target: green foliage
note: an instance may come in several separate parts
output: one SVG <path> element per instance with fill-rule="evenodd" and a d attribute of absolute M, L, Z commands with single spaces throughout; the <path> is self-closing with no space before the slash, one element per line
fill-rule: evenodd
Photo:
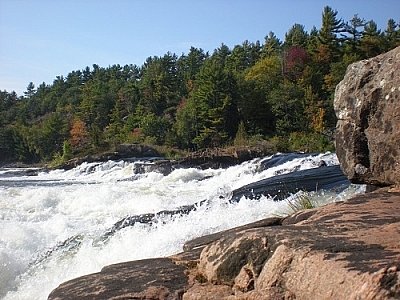
<path fill-rule="evenodd" d="M 336 59 L 339 54 L 340 41 L 337 36 L 340 32 L 344 31 L 344 24 L 342 20 L 337 18 L 338 12 L 327 5 L 324 9 L 322 17 L 322 26 L 317 37 L 320 44 L 326 46 L 330 53 L 332 59 Z"/>
<path fill-rule="evenodd" d="M 66 161 L 72 158 L 72 147 L 69 143 L 69 142 L 65 140 L 63 143 L 63 149 L 62 160 L 65 161 Z"/>
<path fill-rule="evenodd" d="M 149 57 L 142 66 L 130 65 L 121 66 L 117 64 L 104 68 L 97 65 L 70 72 L 66 77 L 57 76 L 51 84 L 42 83 L 36 86 L 30 81 L 23 96 L 18 97 L 15 92 L 0 91 L 0 151 L 2 160 L 18 160 L 26 162 L 59 161 L 67 160 L 73 155 L 103 150 L 121 143 L 149 143 L 170 149 L 170 157 L 178 155 L 183 150 L 232 145 L 240 146 L 251 145 L 275 151 L 320 151 L 333 150 L 332 135 L 326 134 L 335 128 L 336 118 L 333 109 L 334 91 L 350 63 L 388 51 L 400 45 L 400 26 L 390 18 L 385 29 L 381 31 L 373 20 L 365 20 L 356 14 L 347 22 L 343 21 L 332 7 L 326 6 L 322 13 L 321 27 L 307 32 L 302 24 L 294 24 L 285 35 L 285 40 L 281 42 L 271 30 L 265 38 L 264 43 L 245 41 L 231 49 L 223 43 L 210 55 L 201 49 L 191 47 L 187 54 L 177 55 L 169 52 L 162 56 Z"/>
<path fill-rule="evenodd" d="M 51 167 L 56 167 L 67 161 L 73 157 L 72 154 L 72 146 L 67 142 L 69 141 L 64 141 L 63 145 L 62 154 L 59 153 L 61 152 L 57 152 L 53 155 L 53 159 L 51 163 L 50 164 Z"/>
<path fill-rule="evenodd" d="M 265 43 L 262 48 L 261 54 L 261 58 L 265 58 L 279 55 L 281 51 L 281 47 L 282 43 L 271 30 L 268 35 L 268 36 L 265 37 Z"/>
<path fill-rule="evenodd" d="M 288 205 L 292 213 L 299 212 L 297 211 L 303 210 L 316 208 L 317 206 L 310 193 L 308 192 L 299 192 L 291 197 L 290 197 L 285 200 L 286 204 Z"/>
<path fill-rule="evenodd" d="M 180 107 L 177 112 L 176 117 L 175 130 L 180 141 L 179 146 L 184 149 L 188 149 L 193 148 L 194 144 L 193 143 L 193 139 L 198 135 L 199 131 L 198 117 L 196 104 L 194 99 L 190 98 L 189 100 L 183 100 Z"/>
<path fill-rule="evenodd" d="M 163 117 L 159 117 L 151 113 L 142 117 L 140 124 L 140 130 L 141 134 L 145 136 L 146 138 L 145 142 L 151 144 L 161 145 L 165 143 L 166 135 L 170 127 L 170 123 L 167 118 Z"/>
<path fill-rule="evenodd" d="M 275 118 L 275 122 L 276 132 L 279 135 L 284 135 L 291 132 L 300 131 L 306 130 L 306 125 L 304 117 L 304 106 L 303 102 L 304 96 L 304 91 L 296 85 L 290 84 L 285 84 L 273 90 L 269 96 L 268 100 L 271 105 L 271 109 L 274 114 Z"/>
<path fill-rule="evenodd" d="M 236 132 L 238 123 L 237 96 L 235 84 L 235 80 L 230 72 L 223 69 L 221 65 L 221 57 L 227 53 L 218 53 L 217 51 L 212 59 L 206 61 L 200 70 L 196 81 L 197 85 L 191 94 L 188 103 L 194 107 L 195 116 L 194 114 L 196 135 L 192 141 L 197 147 L 202 148 L 211 146 L 214 147 L 225 145 L 229 138 L 233 138 Z M 227 50 L 223 46 L 222 50 Z"/>
<path fill-rule="evenodd" d="M 32 83 L 31 81 L 27 87 L 27 91 L 25 92 L 24 93 L 27 98 L 29 98 L 33 97 L 33 96 L 35 93 L 35 86 L 33 82 Z"/>
<path fill-rule="evenodd" d="M 154 145 L 151 146 L 161 155 L 169 159 L 178 159 L 186 156 L 187 154 L 187 152 L 183 150 L 172 147 L 171 147 L 164 145 L 160 146 Z"/>
<path fill-rule="evenodd" d="M 290 30 L 285 34 L 285 38 L 284 47 L 286 49 L 297 46 L 298 47 L 305 48 L 307 44 L 308 38 L 308 34 L 305 30 L 303 25 L 299 24 L 294 24 Z"/>
<path fill-rule="evenodd" d="M 277 84 L 280 82 L 282 73 L 282 62 L 279 56 L 271 56 L 270 57 L 261 59 L 252 67 L 248 71 L 245 77 L 246 81 L 252 81 L 256 83 L 257 87 L 267 92 Z"/>
<path fill-rule="evenodd" d="M 234 142 L 234 146 L 238 147 L 239 146 L 246 146 L 248 143 L 249 138 L 245 128 L 244 122 L 242 121 L 241 121 L 238 127 L 238 130 L 235 137 Z"/>
<path fill-rule="evenodd" d="M 311 133 L 297 132 L 293 132 L 287 137 L 286 151 L 296 151 L 311 152 L 315 152 L 334 151 L 334 145 L 332 139 L 322 133 Z"/>
<path fill-rule="evenodd" d="M 320 206 L 316 197 L 313 192 L 304 191 L 300 191 L 295 194 L 293 194 L 281 202 L 285 207 L 276 213 L 276 216 L 281 217 L 285 217 L 293 214 L 300 211 L 306 210 L 313 209 Z"/>

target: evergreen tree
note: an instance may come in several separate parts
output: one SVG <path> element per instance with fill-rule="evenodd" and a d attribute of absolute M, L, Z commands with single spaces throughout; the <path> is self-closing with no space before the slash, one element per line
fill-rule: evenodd
<path fill-rule="evenodd" d="M 148 113 L 152 113 L 158 116 L 162 116 L 165 112 L 174 115 L 176 107 L 179 104 L 180 100 L 178 93 L 179 89 L 179 84 L 177 74 L 177 56 L 174 54 L 168 53 L 162 57 L 149 57 L 146 61 L 142 69 L 141 84 L 142 95 L 141 100 Z"/>
<path fill-rule="evenodd" d="M 181 104 L 178 108 L 176 116 L 175 130 L 177 134 L 178 138 L 178 147 L 185 149 L 197 150 L 197 146 L 193 143 L 195 137 L 199 136 L 200 132 L 200 125 L 198 119 L 199 114 L 197 105 L 194 97 L 191 97 L 187 100 L 183 100 Z"/>
<path fill-rule="evenodd" d="M 231 53 L 231 51 L 229 48 L 229 47 L 222 43 L 220 47 L 214 50 L 213 55 L 212 53 L 212 58 L 217 61 L 222 69 L 226 67 L 225 66 L 226 60 Z"/>
<path fill-rule="evenodd" d="M 283 84 L 278 88 L 274 89 L 269 96 L 268 100 L 271 104 L 271 108 L 275 117 L 276 132 L 280 135 L 287 135 L 293 132 L 302 131 L 306 131 L 307 127 L 304 116 L 304 90 L 293 84 Z"/>
<path fill-rule="evenodd" d="M 44 120 L 43 125 L 40 129 L 38 133 L 40 137 L 40 140 L 37 146 L 39 149 L 40 156 L 44 158 L 51 158 L 56 153 L 62 151 L 63 143 L 66 139 L 68 135 L 69 128 L 65 118 L 61 114 L 56 112 L 51 114 Z"/>
<path fill-rule="evenodd" d="M 94 125 L 104 127 L 108 122 L 104 119 L 108 119 L 108 108 L 107 101 L 104 96 L 107 94 L 106 89 L 104 82 L 97 80 L 91 80 L 85 84 L 82 93 L 82 101 L 79 108 L 78 113 L 78 117 L 90 128 Z"/>
<path fill-rule="evenodd" d="M 382 48 L 384 48 L 382 40 L 382 35 L 380 31 L 379 29 L 378 31 L 377 25 L 374 21 L 370 21 L 365 25 L 363 35 L 360 40 L 360 50 L 363 56 L 363 58 L 368 58 L 373 57 L 381 53 L 382 53 Z"/>
<path fill-rule="evenodd" d="M 34 83 L 32 82 L 30 82 L 27 87 L 27 91 L 25 92 L 24 93 L 27 98 L 31 98 L 35 93 L 36 92 Z"/>
<path fill-rule="evenodd" d="M 238 128 L 234 141 L 234 145 L 238 147 L 242 146 L 246 146 L 249 138 L 245 128 L 244 122 L 242 120 L 239 124 Z"/>
<path fill-rule="evenodd" d="M 205 60 L 208 56 L 208 54 L 204 52 L 204 50 L 193 47 L 191 47 L 187 55 L 182 55 L 177 62 L 178 76 L 180 87 L 180 91 L 179 96 L 180 99 L 189 97 L 187 96 L 193 89 L 194 82 L 199 71 Z"/>
<path fill-rule="evenodd" d="M 249 61 L 248 50 L 250 50 L 242 46 L 238 45 L 236 45 L 233 49 L 231 53 L 226 59 L 226 67 L 231 71 L 237 74 L 238 74 L 244 71 L 249 65 Z"/>
<path fill-rule="evenodd" d="M 358 14 L 355 14 L 351 20 L 343 25 L 344 27 L 344 32 L 347 33 L 347 36 L 342 34 L 344 38 L 345 42 L 345 52 L 349 53 L 356 53 L 358 49 L 360 40 L 363 34 L 362 29 L 361 31 L 357 28 L 359 28 L 363 29 L 367 22 L 363 19 L 359 17 L 358 18 Z"/>
<path fill-rule="evenodd" d="M 304 30 L 304 26 L 299 24 L 294 24 L 290 30 L 285 34 L 285 40 L 283 46 L 285 50 L 295 47 L 306 48 L 309 36 L 307 32 Z"/>
<path fill-rule="evenodd" d="M 317 51 L 318 43 L 318 30 L 314 25 L 310 32 L 305 49 L 306 49 L 309 55 L 311 55 Z"/>
<path fill-rule="evenodd" d="M 325 6 L 322 16 L 322 26 L 318 34 L 317 38 L 319 45 L 317 51 L 320 52 L 321 60 L 329 61 L 333 62 L 338 60 L 340 57 L 340 44 L 337 35 L 338 34 L 343 31 L 344 24 L 342 20 L 337 18 L 338 11 L 333 10 L 330 6 Z"/>
<path fill-rule="evenodd" d="M 389 19 L 388 21 L 386 30 L 384 32 L 385 41 L 385 46 L 384 50 L 387 51 L 393 49 L 398 46 L 400 45 L 400 30 L 395 28 L 399 27 L 400 29 L 400 27 L 393 19 Z"/>
<path fill-rule="evenodd" d="M 237 127 L 237 99 L 235 83 L 233 76 L 225 71 L 221 66 L 221 59 L 217 55 L 205 61 L 200 71 L 196 84 L 196 88 L 190 96 L 195 103 L 198 114 L 196 118 L 197 125 L 199 129 L 199 134 L 193 139 L 194 143 L 200 147 L 206 147 L 207 145 L 218 146 L 224 145 L 226 141 L 236 133 Z"/>
<path fill-rule="evenodd" d="M 248 53 L 249 59 L 249 67 L 253 66 L 261 57 L 262 47 L 260 43 L 261 42 L 257 40 L 255 43 L 250 43 L 248 47 L 249 49 L 249 55 Z M 245 43 L 242 45 L 245 46 Z M 247 48 L 246 46 L 245 48 Z"/>
<path fill-rule="evenodd" d="M 63 143 L 62 153 L 62 160 L 65 161 L 66 161 L 72 158 L 72 147 L 66 139 Z"/>
<path fill-rule="evenodd" d="M 267 58 L 272 56 L 276 56 L 280 55 L 281 51 L 281 42 L 271 30 L 268 35 L 268 36 L 265 37 L 265 42 L 262 48 L 261 53 L 261 58 Z"/>
<path fill-rule="evenodd" d="M 107 129 L 107 135 L 112 144 L 115 145 L 119 143 L 123 142 L 123 138 L 122 131 L 124 126 L 124 122 L 123 121 L 128 115 L 126 108 L 125 100 L 122 94 L 119 94 L 114 106 L 110 114 L 110 123 Z"/>

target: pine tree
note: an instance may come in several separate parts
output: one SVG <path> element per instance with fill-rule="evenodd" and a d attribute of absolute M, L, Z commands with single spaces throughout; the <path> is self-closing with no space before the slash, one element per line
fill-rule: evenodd
<path fill-rule="evenodd" d="M 35 93 L 36 92 L 34 83 L 32 82 L 30 82 L 27 87 L 27 91 L 25 92 L 24 93 L 27 98 L 31 98 Z"/>
<path fill-rule="evenodd" d="M 295 47 L 306 48 L 308 39 L 309 37 L 308 33 L 304 30 L 304 26 L 300 24 L 294 24 L 290 30 L 285 34 L 285 40 L 283 46 L 285 50 Z"/>
<path fill-rule="evenodd" d="M 242 120 L 239 124 L 238 128 L 234 141 L 234 145 L 238 147 L 242 146 L 246 146 L 248 142 L 248 138 L 249 138 L 245 128 L 244 122 Z"/>
<path fill-rule="evenodd" d="M 344 32 L 347 33 L 347 36 L 343 35 L 345 40 L 346 49 L 344 50 L 348 53 L 356 53 L 358 49 L 357 48 L 359 47 L 360 39 L 361 38 L 363 34 L 362 30 L 361 31 L 357 28 L 362 28 L 363 30 L 364 26 L 368 23 L 362 18 L 358 17 L 358 14 L 355 14 L 352 19 L 348 22 L 344 24 Z"/>
<path fill-rule="evenodd" d="M 393 19 L 389 19 L 387 25 L 387 27 L 384 33 L 385 39 L 386 40 L 385 47 L 385 51 L 391 50 L 400 45 L 400 30 L 396 29 L 398 26 L 400 29 L 400 27 Z"/>
<path fill-rule="evenodd" d="M 221 65 L 221 58 L 217 55 L 206 60 L 200 71 L 196 84 L 197 87 L 190 96 L 195 103 L 197 112 L 196 121 L 199 129 L 199 133 L 193 140 L 199 147 L 214 146 L 220 146 L 226 143 L 229 138 L 233 138 L 236 132 L 238 121 L 236 83 L 233 75 L 228 70 L 224 70 Z"/>
<path fill-rule="evenodd" d="M 281 47 L 282 43 L 281 42 L 271 30 L 268 35 L 268 36 L 265 37 L 265 42 L 262 48 L 261 53 L 261 58 L 267 58 L 272 56 L 276 56 L 280 55 L 281 51 Z"/>
<path fill-rule="evenodd" d="M 374 21 L 370 21 L 365 25 L 363 35 L 360 40 L 360 49 L 364 58 L 368 58 L 373 57 L 381 53 L 382 53 L 383 44 L 382 39 L 382 35 L 380 31 L 379 29 L 378 31 L 377 25 Z"/>
<path fill-rule="evenodd" d="M 322 16 L 322 26 L 317 37 L 319 44 L 319 51 L 325 51 L 325 55 L 329 56 L 329 61 L 337 61 L 340 57 L 339 39 L 336 35 L 343 31 L 343 21 L 337 18 L 338 11 L 333 10 L 330 6 L 325 6 Z"/>

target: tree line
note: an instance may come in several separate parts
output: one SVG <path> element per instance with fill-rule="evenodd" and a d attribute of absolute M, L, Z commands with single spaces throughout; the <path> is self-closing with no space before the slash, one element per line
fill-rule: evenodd
<path fill-rule="evenodd" d="M 82 70 L 72 71 L 66 76 L 57 76 L 52 84 L 43 83 L 38 86 L 31 82 L 23 96 L 19 96 L 14 92 L 0 91 L 0 159 L 33 162 L 68 159 L 73 155 L 109 149 L 120 143 L 145 143 L 179 149 L 192 150 L 233 145 L 243 146 L 267 140 L 274 142 L 278 150 L 297 150 L 320 151 L 332 149 L 332 132 L 336 123 L 333 107 L 334 91 L 350 63 L 378 55 L 400 45 L 400 26 L 393 19 L 389 19 L 385 30 L 381 30 L 373 20 L 367 21 L 357 15 L 347 22 L 339 18 L 336 10 L 326 5 L 323 11 L 321 28 L 307 32 L 302 24 L 294 24 L 287 32 L 283 41 L 279 40 L 273 32 L 269 32 L 263 43 L 246 41 L 231 49 L 223 43 L 211 53 L 192 46 L 187 54 L 178 55 L 169 52 L 162 56 L 148 57 L 142 66 L 117 64 L 104 68 L 95 64 Z"/>

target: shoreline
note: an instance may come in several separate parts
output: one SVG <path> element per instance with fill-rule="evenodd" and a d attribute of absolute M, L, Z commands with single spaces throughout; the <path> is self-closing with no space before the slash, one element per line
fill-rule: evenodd
<path fill-rule="evenodd" d="M 284 218 L 270 218 L 221 232 L 197 238 L 186 243 L 182 252 L 169 257 L 132 261 L 103 267 L 100 272 L 73 279 L 63 283 L 51 292 L 48 299 L 106 299 L 116 298 L 165 299 L 224 299 L 228 300 L 251 299 L 394 299 L 400 296 L 400 252 L 398 243 L 400 236 L 398 229 L 400 225 L 400 192 L 390 192 L 386 187 L 370 193 L 357 195 L 348 200 L 333 203 L 311 210 L 304 210 Z"/>

